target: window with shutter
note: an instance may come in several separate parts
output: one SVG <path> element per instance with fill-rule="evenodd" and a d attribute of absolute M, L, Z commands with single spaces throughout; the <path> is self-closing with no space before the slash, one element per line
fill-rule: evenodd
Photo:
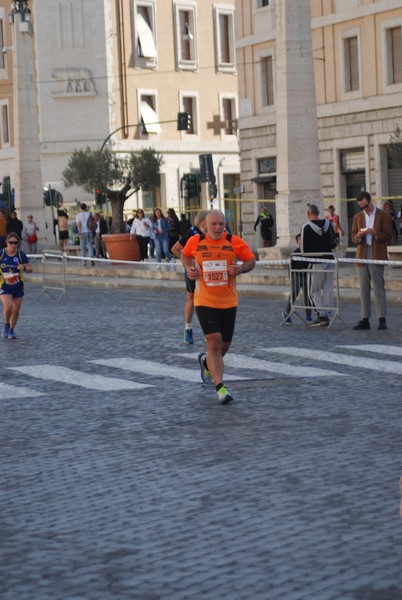
<path fill-rule="evenodd" d="M 356 36 L 344 38 L 344 63 L 345 83 L 344 81 L 345 88 L 345 92 L 358 91 L 360 86 L 359 81 L 358 47 L 358 37 Z"/>
<path fill-rule="evenodd" d="M 273 73 L 273 63 L 272 56 L 267 56 L 262 58 L 260 62 L 261 76 L 261 107 L 274 105 Z"/>

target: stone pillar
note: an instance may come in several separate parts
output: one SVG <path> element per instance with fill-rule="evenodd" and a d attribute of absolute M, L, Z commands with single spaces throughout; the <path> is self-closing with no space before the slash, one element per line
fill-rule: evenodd
<path fill-rule="evenodd" d="M 280 0 L 275 3 L 277 33 L 276 56 L 277 126 L 276 130 L 277 142 L 277 185 L 276 208 L 278 242 L 276 247 L 270 249 L 269 254 L 276 258 L 286 256 L 290 248 L 296 247 L 294 238 L 306 220 L 306 203 L 322 204 L 317 118 L 311 35 L 310 0 Z"/>
<path fill-rule="evenodd" d="M 14 106 L 14 158 L 15 164 L 14 179 L 11 183 L 15 190 L 15 206 L 19 213 L 19 217 L 24 223 L 28 214 L 32 214 L 40 229 L 39 238 L 48 237 L 50 241 L 52 229 L 46 231 L 45 212 L 43 206 L 43 190 L 40 151 L 38 116 L 33 51 L 33 27 L 31 22 L 23 20 L 21 13 L 15 12 L 12 26 L 13 50 Z"/>

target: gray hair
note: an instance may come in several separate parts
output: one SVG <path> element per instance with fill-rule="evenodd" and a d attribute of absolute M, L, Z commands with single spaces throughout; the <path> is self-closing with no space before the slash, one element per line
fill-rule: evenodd
<path fill-rule="evenodd" d="M 198 226 L 201 221 L 205 220 L 207 216 L 209 213 L 209 211 L 205 210 L 200 210 L 195 217 L 194 222 L 195 226 Z"/>
<path fill-rule="evenodd" d="M 319 215 L 319 211 L 320 213 L 318 206 L 315 204 L 308 204 L 308 212 L 311 214 L 315 215 Z"/>
<path fill-rule="evenodd" d="M 217 209 L 212 209 L 214 210 L 209 211 L 207 216 L 209 216 L 213 213 L 219 214 L 225 221 L 226 223 L 226 218 L 223 212 Z"/>

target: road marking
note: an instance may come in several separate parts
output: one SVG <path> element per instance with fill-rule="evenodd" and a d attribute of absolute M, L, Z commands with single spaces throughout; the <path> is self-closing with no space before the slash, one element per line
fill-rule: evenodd
<path fill-rule="evenodd" d="M 113 359 L 101 359 L 89 361 L 88 362 L 94 363 L 115 368 L 116 367 L 127 371 L 138 372 L 146 375 L 150 375 L 158 377 L 169 377 L 183 381 L 193 383 L 201 383 L 199 370 L 185 368 L 154 362 L 136 359 L 126 358 L 115 358 Z M 229 379 L 236 380 L 241 379 L 246 380 L 249 378 L 243 377 L 236 377 L 232 376 L 224 379 Z M 188 356 L 187 353 L 178 356 Z"/>
<path fill-rule="evenodd" d="M 294 377 L 311 377 L 334 376 L 333 371 L 314 367 L 303 367 L 292 365 L 279 363 L 236 354 L 228 354 L 225 358 L 225 364 L 231 367 L 253 369 L 273 372 Z M 337 373 L 338 376 L 345 376 L 341 373 Z"/>
<path fill-rule="evenodd" d="M 402 356 L 402 347 L 397 346 L 379 345 L 374 344 L 370 345 L 340 345 L 336 347 L 343 348 L 348 348 L 366 352 L 367 351 L 375 353 L 380 354 L 395 356 Z"/>
<path fill-rule="evenodd" d="M 269 372 L 296 377 L 311 377 L 334 376 L 334 371 L 313 367 L 301 367 L 264 360 L 240 354 L 229 353 L 224 357 L 225 366 L 236 368 Z M 197 357 L 197 354 L 178 354 L 181 356 L 192 357 Z M 225 374 L 225 381 L 231 377 Z M 341 373 L 335 373 L 338 376 L 345 376 Z M 235 379 L 240 379 L 240 376 L 236 376 Z"/>
<path fill-rule="evenodd" d="M 367 356 L 361 357 L 322 351 L 312 350 L 306 348 L 284 347 L 279 348 L 265 348 L 264 351 L 280 354 L 292 355 L 296 358 L 303 358 L 326 362 L 341 365 L 346 365 L 353 368 L 364 368 L 373 371 L 402 375 L 402 364 L 391 361 L 374 359 L 370 360 Z"/>
<path fill-rule="evenodd" d="M 0 382 L 0 397 L 3 401 L 3 399 L 12 399 L 43 396 L 43 394 L 30 388 L 24 387 L 19 387 L 7 384 Z"/>
<path fill-rule="evenodd" d="M 8 369 L 16 371 L 35 378 L 80 386 L 80 387 L 102 391 L 133 390 L 151 387 L 151 385 L 138 383 L 132 381 L 115 378 L 106 377 L 92 373 L 87 373 L 52 364 L 41 364 L 41 365 L 14 367 L 7 367 Z"/>
<path fill-rule="evenodd" d="M 225 381 L 247 381 L 251 379 L 250 377 L 235 375 L 225 374 Z M 194 358 L 198 359 L 198 353 L 173 353 L 177 356 L 194 359 Z M 200 382 L 201 380 L 200 371 L 199 366 L 197 361 L 196 372 L 193 368 L 190 372 L 195 373 L 195 381 Z M 226 357 L 225 360 L 226 363 Z"/>

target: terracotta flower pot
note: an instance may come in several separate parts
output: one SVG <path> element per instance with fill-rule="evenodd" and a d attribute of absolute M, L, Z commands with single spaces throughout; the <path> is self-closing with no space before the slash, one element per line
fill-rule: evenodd
<path fill-rule="evenodd" d="M 123 234 L 111 234 L 103 235 L 102 238 L 105 243 L 109 258 L 113 260 L 140 261 L 140 253 L 137 240 L 134 236 L 130 241 L 130 233 L 125 233 Z"/>

